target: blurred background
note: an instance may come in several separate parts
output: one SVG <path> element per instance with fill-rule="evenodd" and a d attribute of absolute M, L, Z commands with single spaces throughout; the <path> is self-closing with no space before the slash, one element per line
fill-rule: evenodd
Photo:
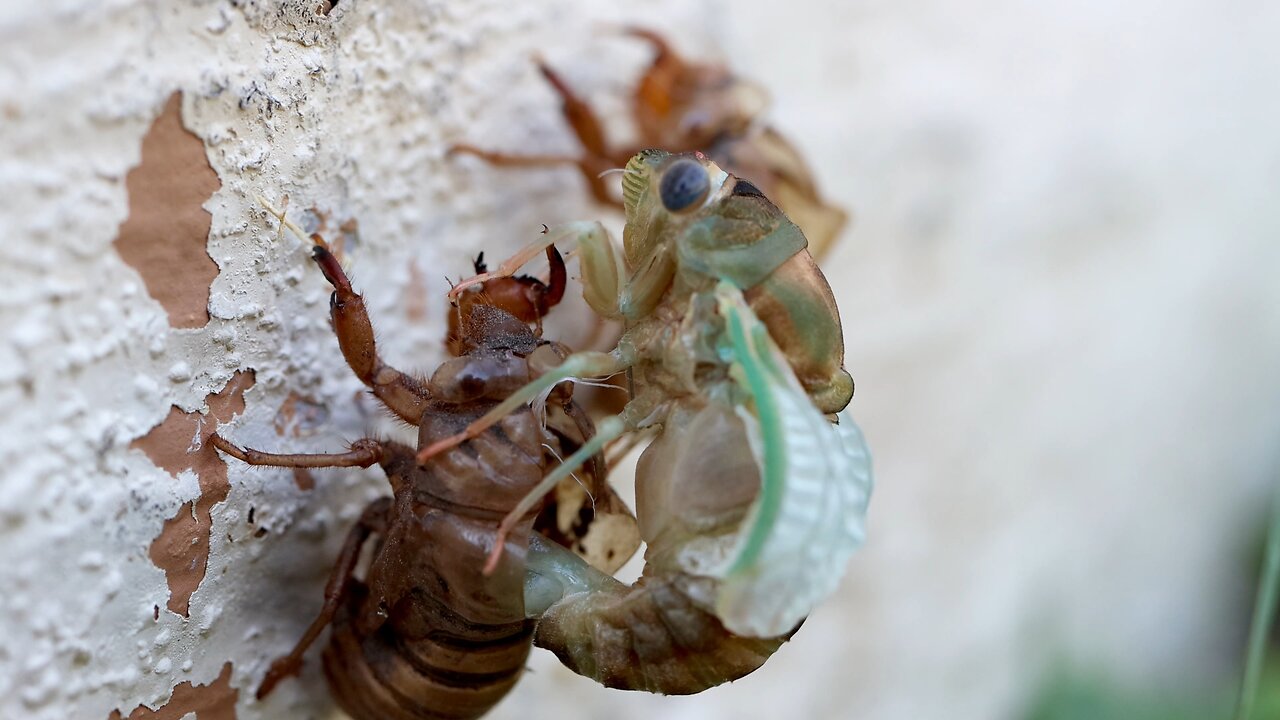
<path fill-rule="evenodd" d="M 848 198 L 857 220 L 827 267 L 842 304 L 851 370 L 859 383 L 854 405 L 876 453 L 878 485 L 867 552 L 855 561 L 837 612 L 860 650 L 828 650 L 834 686 L 858 687 L 848 715 L 835 699 L 818 713 L 832 717 L 1223 717 L 1237 672 L 1268 497 L 1278 478 L 1280 269 L 1278 97 L 1263 90 L 1280 80 L 1276 8 L 1261 3 L 923 3 L 791 3 L 736 17 L 730 58 L 775 93 L 774 118 L 800 140 L 837 197 Z M 790 22 L 821 32 L 785 53 L 785 64 L 760 51 Z M 816 633 L 797 639 L 817 659 L 830 638 Z"/>
<path fill-rule="evenodd" d="M 376 473 L 319 472 L 310 491 L 275 471 L 228 469 L 228 492 L 211 509 L 209 565 L 186 617 L 165 610 L 171 587 L 146 552 L 166 520 L 207 489 L 192 473 L 163 473 L 135 445 L 171 408 L 197 413 L 237 369 L 257 371 L 231 435 L 248 445 L 318 452 L 377 426 L 331 343 L 321 284 L 296 241 L 275 241 L 254 194 L 359 222 L 347 248 L 387 355 L 398 365 L 431 369 L 442 355 L 444 275 L 461 276 L 479 248 L 496 256 L 529 240 L 544 221 L 621 217 L 593 202 L 572 170 L 507 171 L 443 157 L 453 141 L 521 152 L 575 152 L 576 146 L 530 59 L 539 52 L 588 98 L 621 144 L 630 132 L 627 98 L 648 51 L 609 29 L 626 21 L 662 31 L 687 57 L 722 62 L 770 90 L 768 121 L 799 146 L 827 198 L 854 216 L 824 265 L 840 304 L 856 415 L 874 451 L 876 481 L 867 540 L 836 595 L 755 675 L 689 699 L 609 692 L 571 674 L 545 651 L 493 718 L 802 718 L 1032 720 L 1228 717 L 1239 678 L 1269 499 L 1280 473 L 1280 43 L 1280 5 L 1258 1 L 1075 2 L 655 2 L 616 10 L 580 0 L 517 7 L 496 3 L 339 1 L 323 19 L 299 2 L 64 3 L 8 11 L 0 21 L 0 211 L 5 227 L 0 328 L 0 543 L 7 561 L 0 571 L 0 707 L 8 717 L 95 718 L 165 703 L 176 684 L 208 685 L 229 662 L 235 718 L 321 718 L 333 712 L 316 662 L 263 706 L 247 690 L 311 617 L 338 541 L 364 501 L 385 491 Z M 210 287 L 207 325 L 176 329 L 113 244 L 133 202 L 126 179 L 152 122 L 176 90 L 184 126 L 200 140 L 219 181 L 209 200 L 208 253 L 221 271 Z M 285 438 L 271 424 L 291 396 L 306 396 L 312 425 Z M 272 533 L 234 544 L 251 506 Z"/>

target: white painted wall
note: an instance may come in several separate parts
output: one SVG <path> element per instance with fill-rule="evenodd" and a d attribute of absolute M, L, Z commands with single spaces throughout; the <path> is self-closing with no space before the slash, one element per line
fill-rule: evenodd
<path fill-rule="evenodd" d="M 461 274 L 474 251 L 514 248 L 549 220 L 602 217 L 570 172 L 503 173 L 443 158 L 447 143 L 465 139 L 505 149 L 573 149 L 527 58 L 539 50 L 615 116 L 642 49 L 600 33 L 602 21 L 635 20 L 667 31 L 688 50 L 722 56 L 775 91 L 775 121 L 804 147 L 830 194 L 856 210 L 857 223 L 829 265 L 842 306 L 858 410 L 879 462 L 870 541 L 839 594 L 757 675 L 692 699 L 668 699 L 605 691 L 570 675 L 544 654 L 495 717 L 664 717 L 1013 718 L 1051 661 L 1067 657 L 1124 677 L 1178 686 L 1212 685 L 1231 669 L 1243 615 L 1242 544 L 1278 465 L 1280 331 L 1276 188 L 1280 151 L 1275 8 L 1259 2 L 1029 2 L 653 2 L 619 11 L 583 0 L 530 4 L 343 0 L 324 21 L 307 4 L 64 2 L 7 7 L 0 23 L 0 279 L 0 716 L 88 719 L 164 702 L 176 683 L 208 684 L 230 660 L 239 719 L 326 716 L 330 707 L 316 661 L 263 705 L 249 699 L 268 659 L 289 646 L 312 614 L 338 540 L 365 500 L 383 491 L 375 473 L 318 472 L 316 489 L 300 492 L 286 473 L 229 466 L 229 498 L 214 508 L 211 561 L 186 618 L 166 611 L 166 580 L 146 554 L 163 523 L 199 492 L 192 473 L 172 477 L 131 446 L 175 406 L 194 412 L 240 368 L 257 371 L 244 414 L 223 429 L 244 443 L 320 452 L 381 425 L 343 365 L 327 327 L 324 286 L 297 240 L 278 241 L 251 200 L 258 193 L 359 220 L 359 242 L 349 252 L 388 357 L 405 367 L 431 368 L 440 356 L 443 276 Z M 174 90 L 223 187 L 204 205 L 213 216 L 207 251 L 220 266 L 205 328 L 177 331 L 112 244 L 129 208 L 125 182 L 151 121 Z M 329 415 L 301 437 L 278 437 L 271 423 L 291 390 L 317 399 Z"/>

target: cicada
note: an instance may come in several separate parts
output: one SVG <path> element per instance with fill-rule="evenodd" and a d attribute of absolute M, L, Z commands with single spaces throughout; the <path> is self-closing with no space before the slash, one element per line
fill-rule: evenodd
<path fill-rule="evenodd" d="M 564 477 L 614 439 L 641 432 L 653 435 L 637 467 L 637 517 L 646 543 L 646 579 L 715 618 L 732 636 L 784 639 L 837 584 L 852 552 L 861 544 L 871 483 L 870 460 L 863 438 L 845 410 L 853 394 L 853 379 L 843 367 L 844 344 L 838 311 L 828 283 L 808 252 L 804 234 L 755 184 L 732 175 L 704 155 L 645 150 L 627 161 L 622 183 L 626 220 L 621 254 L 598 222 L 562 225 L 499 267 L 456 288 L 510 274 L 550 244 L 576 245 L 586 302 L 601 316 L 622 321 L 626 331 L 609 352 L 579 352 L 507 398 L 460 434 L 437 442 L 418 453 L 420 463 L 474 436 L 529 403 L 539 404 L 563 381 L 628 373 L 633 394 L 620 414 L 597 421 L 597 433 L 550 474 L 503 519 L 507 530 Z M 632 600 L 630 594 L 607 591 L 609 582 L 579 572 L 553 550 L 531 554 L 529 572 L 553 579 L 548 609 L 537 632 L 570 666 L 614 686 L 650 688 L 653 677 L 616 660 L 600 660 L 610 642 L 588 643 L 586 635 L 605 627 L 598 621 Z M 707 671 L 692 684 L 728 679 Z M 500 542 L 488 562 L 494 568 L 502 551 Z"/>
<path fill-rule="evenodd" d="M 291 652 L 271 664 L 256 694 L 259 700 L 300 669 L 303 655 L 328 625 L 332 631 L 323 655 L 324 670 L 335 700 L 352 717 L 361 720 L 408 717 L 479 718 L 503 698 L 523 675 L 534 632 L 524 602 L 527 546 L 544 532 L 606 572 L 618 569 L 640 544 L 633 515 L 606 484 L 604 458 L 595 453 L 545 508 L 528 507 L 512 522 L 518 532 L 498 534 L 499 519 L 565 455 L 590 442 L 594 429 L 565 386 L 537 414 L 528 408 L 504 416 L 501 422 L 469 443 L 420 466 L 415 460 L 416 449 L 391 440 L 367 438 L 356 441 L 347 452 L 327 454 L 277 454 L 239 447 L 217 433 L 211 440 L 220 450 L 247 464 L 295 468 L 381 466 L 394 496 L 371 502 L 350 532 L 328 581 L 321 611 Z M 566 278 L 560 256 L 550 247 L 551 280 L 548 286 L 527 278 L 493 282 L 458 307 L 449 345 L 454 354 L 427 380 L 395 369 L 380 357 L 365 304 L 327 244 L 316 234 L 312 256 L 333 288 L 329 310 L 340 350 L 354 373 L 393 414 L 418 428 L 419 446 L 451 435 L 570 352 L 562 345 L 544 340 L 528 327 L 561 299 Z M 500 567 L 481 573 L 483 561 L 497 543 L 506 548 Z M 373 549 L 363 577 L 356 577 L 362 549 L 372 541 Z M 557 522 L 567 513 L 575 522 Z"/>
<path fill-rule="evenodd" d="M 822 198 L 812 172 L 798 151 L 784 136 L 760 120 L 768 105 L 768 95 L 759 84 L 740 77 L 721 64 L 692 62 L 680 56 L 661 35 L 646 29 L 628 28 L 624 31 L 651 44 L 655 56 L 635 87 L 631 105 L 639 142 L 633 147 L 612 146 L 593 109 L 547 63 L 539 61 L 539 69 L 561 99 L 563 115 L 583 148 L 582 156 L 522 155 L 491 151 L 468 144 L 455 145 L 453 151 L 478 156 L 498 166 L 572 165 L 579 169 L 596 199 L 607 204 L 617 203 L 602 175 L 623 165 L 641 148 L 660 148 L 673 152 L 703 152 L 731 174 L 750 179 L 804 231 L 813 257 L 824 257 L 848 219 L 845 212 Z"/>

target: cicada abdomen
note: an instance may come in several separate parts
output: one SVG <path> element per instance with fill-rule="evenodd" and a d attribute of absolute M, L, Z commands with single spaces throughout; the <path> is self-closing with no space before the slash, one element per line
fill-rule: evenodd
<path fill-rule="evenodd" d="M 706 593 L 697 587 L 704 580 L 681 574 L 673 576 L 646 576 L 630 587 L 618 583 L 597 585 L 592 591 L 572 594 L 548 608 L 538 624 L 535 641 L 538 646 L 553 651 L 566 667 L 607 687 L 675 695 L 692 694 L 744 676 L 759 668 L 788 638 L 747 638 L 732 633 L 696 598 Z"/>

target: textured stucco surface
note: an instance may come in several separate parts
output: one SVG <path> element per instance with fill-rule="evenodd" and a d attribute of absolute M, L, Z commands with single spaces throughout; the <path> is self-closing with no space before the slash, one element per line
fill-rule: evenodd
<path fill-rule="evenodd" d="M 1241 544 L 1280 459 L 1280 301 L 1279 264 L 1280 98 L 1275 93 L 1277 11 L 1261 3 L 1046 3 L 652 2 L 625 12 L 582 0 L 530 4 L 341 0 L 325 18 L 308 2 L 60 2 L 8 7 L 0 23 L 0 279 L 0 717 L 106 718 L 204 687 L 235 688 L 236 718 L 326 718 L 331 710 L 315 658 L 264 705 L 251 700 L 255 681 L 310 620 L 338 541 L 365 501 L 384 491 L 375 473 L 321 471 L 301 476 L 228 464 L 226 498 L 210 508 L 208 565 L 185 617 L 168 609 L 170 587 L 149 551 L 167 523 L 205 492 L 198 471 L 161 468 L 137 443 L 174 412 L 219 415 L 206 401 L 242 371 L 254 378 L 226 432 L 246 445 L 325 451 L 372 430 L 395 433 L 344 368 L 326 323 L 326 288 L 296 238 L 279 239 L 253 197 L 290 198 L 294 218 L 342 239 L 356 285 L 366 294 L 386 357 L 407 368 L 431 368 L 441 355 L 444 275 L 459 276 L 479 248 L 501 254 L 556 220 L 617 216 L 591 205 L 571 172 L 500 172 L 443 157 L 448 143 L 464 139 L 503 150 L 574 148 L 528 58 L 541 51 L 613 119 L 643 49 L 600 33 L 603 23 L 630 20 L 660 28 L 697 53 L 725 57 L 775 92 L 774 118 L 808 153 L 830 196 L 853 208 L 857 222 L 829 262 L 859 393 L 854 404 L 878 460 L 869 542 L 838 595 L 757 675 L 695 698 L 669 699 L 605 691 L 569 674 L 544 653 L 495 717 L 853 717 L 873 719 L 1013 717 L 1054 660 L 1095 663 L 1120 677 L 1185 687 L 1218 682 L 1234 660 L 1244 591 Z M 178 90 L 183 125 L 200 140 L 220 183 L 208 198 L 208 254 L 220 271 L 208 289 L 208 324 L 179 330 L 114 243 L 131 210 L 128 182 L 151 124 Z"/>

